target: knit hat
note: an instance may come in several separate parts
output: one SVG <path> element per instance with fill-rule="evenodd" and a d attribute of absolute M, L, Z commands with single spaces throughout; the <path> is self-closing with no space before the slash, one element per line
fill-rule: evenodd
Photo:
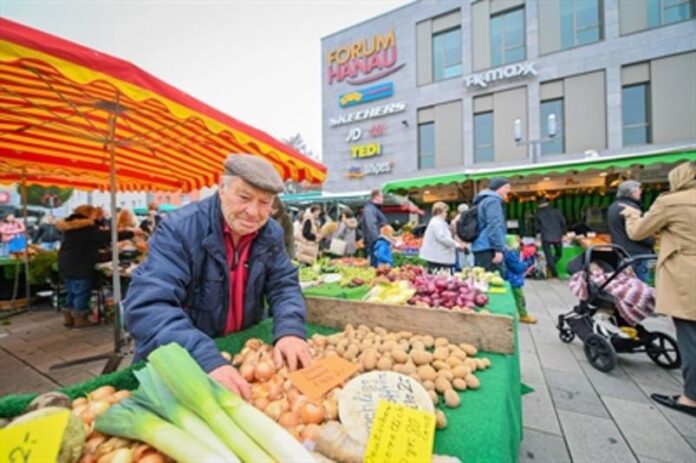
<path fill-rule="evenodd" d="M 279 193 L 283 191 L 285 186 L 283 181 L 278 173 L 271 163 L 258 156 L 243 154 L 233 154 L 228 156 L 224 162 L 224 175 L 238 176 L 253 186 L 262 190 L 274 193 Z"/>
<path fill-rule="evenodd" d="M 505 236 L 505 240 L 507 248 L 515 249 L 519 248 L 519 243 L 517 235 L 515 235 L 509 234 Z"/>
<path fill-rule="evenodd" d="M 503 177 L 495 177 L 491 179 L 490 179 L 488 184 L 488 188 L 491 190 L 496 191 L 502 187 L 510 183 L 508 179 Z"/>
<path fill-rule="evenodd" d="M 640 187 L 641 184 L 637 181 L 633 180 L 626 180 L 619 185 L 617 191 L 617 197 L 621 198 L 630 196 L 633 190 Z"/>

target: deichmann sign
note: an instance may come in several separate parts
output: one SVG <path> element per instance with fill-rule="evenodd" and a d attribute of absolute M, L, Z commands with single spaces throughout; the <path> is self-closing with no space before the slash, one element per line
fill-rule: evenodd
<path fill-rule="evenodd" d="M 389 75 L 402 68 L 404 64 L 396 66 L 397 56 L 397 49 L 394 31 L 392 30 L 385 34 L 376 34 L 371 39 L 365 38 L 329 51 L 327 56 L 328 66 L 328 84 L 331 85 L 335 82 L 346 82 L 352 85 L 360 85 L 380 79 Z"/>
<path fill-rule="evenodd" d="M 350 150 L 351 158 L 367 158 L 380 155 L 382 154 L 382 145 L 378 143 L 371 143 L 367 144 L 350 146 Z"/>
<path fill-rule="evenodd" d="M 359 179 L 364 177 L 368 175 L 378 175 L 390 173 L 393 169 L 395 163 L 392 161 L 387 161 L 389 162 L 374 163 L 361 166 L 354 166 L 356 165 L 350 167 L 346 176 L 351 179 Z"/>
<path fill-rule="evenodd" d="M 345 108 L 386 98 L 393 96 L 394 92 L 394 87 L 393 82 L 390 81 L 369 87 L 345 93 L 339 97 L 339 105 L 341 108 Z"/>
<path fill-rule="evenodd" d="M 538 76 L 538 73 L 534 67 L 534 63 L 528 62 L 524 63 L 517 63 L 476 74 L 473 74 L 465 77 L 465 84 L 468 88 L 474 85 L 487 89 L 488 85 L 500 80 L 510 79 L 530 75 Z"/>
<path fill-rule="evenodd" d="M 353 112 L 345 115 L 340 115 L 329 119 L 329 125 L 332 127 L 337 127 L 343 125 L 361 121 L 385 116 L 405 111 L 406 107 L 406 102 L 397 102 Z"/>

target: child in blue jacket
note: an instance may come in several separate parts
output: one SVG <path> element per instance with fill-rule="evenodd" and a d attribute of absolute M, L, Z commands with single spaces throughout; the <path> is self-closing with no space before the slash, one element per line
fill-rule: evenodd
<path fill-rule="evenodd" d="M 504 252 L 504 266 L 505 270 L 503 278 L 510 283 L 515 301 L 519 316 L 519 321 L 523 323 L 534 324 L 538 320 L 533 316 L 528 314 L 526 308 L 526 302 L 523 289 L 525 281 L 525 275 L 527 271 L 534 263 L 534 256 L 523 259 L 520 254 L 520 241 L 518 236 L 514 235 L 506 235 L 506 248 Z"/>
<path fill-rule="evenodd" d="M 387 264 L 393 267 L 394 263 L 393 259 L 392 250 L 394 230 L 390 225 L 384 225 L 380 230 L 380 234 L 373 246 L 373 250 L 371 258 L 371 264 L 374 268 L 381 264 Z"/>

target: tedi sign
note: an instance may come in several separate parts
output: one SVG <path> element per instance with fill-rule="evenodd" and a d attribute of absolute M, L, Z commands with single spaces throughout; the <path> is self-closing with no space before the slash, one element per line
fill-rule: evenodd
<path fill-rule="evenodd" d="M 370 38 L 364 38 L 349 44 L 344 45 L 329 51 L 327 56 L 328 68 L 328 82 L 330 86 L 336 82 L 340 83 L 344 81 L 352 85 L 360 85 L 383 78 L 399 70 L 404 64 L 396 65 L 397 57 L 397 46 L 394 31 L 391 30 L 385 34 L 377 34 Z"/>
<path fill-rule="evenodd" d="M 497 81 L 532 75 L 536 76 L 539 74 L 534 67 L 534 63 L 528 62 L 523 63 L 517 63 L 483 72 L 470 75 L 465 78 L 465 86 L 470 87 L 475 85 L 482 88 L 486 88 Z"/>

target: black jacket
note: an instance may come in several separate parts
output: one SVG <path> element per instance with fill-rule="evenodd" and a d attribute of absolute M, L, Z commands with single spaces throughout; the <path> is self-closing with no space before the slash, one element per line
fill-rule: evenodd
<path fill-rule="evenodd" d="M 64 278 L 81 279 L 92 278 L 95 270 L 95 266 L 99 249 L 110 244 L 110 231 L 100 229 L 92 220 L 80 215 L 74 214 L 64 220 L 58 221 L 55 226 L 64 233 L 58 258 L 59 271 Z M 132 238 L 134 234 L 129 231 L 118 232 L 118 240 Z"/>
<path fill-rule="evenodd" d="M 388 221 L 380 206 L 371 201 L 363 207 L 362 216 L 360 222 L 360 228 L 365 247 L 368 248 L 379 236 L 381 227 L 388 224 Z"/>
<path fill-rule="evenodd" d="M 623 209 L 620 204 L 623 204 L 642 211 L 642 207 L 639 201 L 629 198 L 619 198 L 609 207 L 607 215 L 607 221 L 613 244 L 617 244 L 623 247 L 627 251 L 629 255 L 633 255 L 649 253 L 653 253 L 653 248 L 656 241 L 652 237 L 637 241 L 632 240 L 628 237 L 625 226 L 625 217 L 620 214 Z"/>
<path fill-rule="evenodd" d="M 151 222 L 149 219 L 149 217 L 145 219 L 140 223 L 139 228 L 149 235 L 152 235 L 159 224 L 161 220 L 161 216 L 159 215 L 155 215 L 154 218 L 154 227 L 151 227 Z"/>
<path fill-rule="evenodd" d="M 45 223 L 39 226 L 39 230 L 36 236 L 35 241 L 48 243 L 58 241 L 61 239 L 61 234 L 54 224 L 49 223 Z"/>
<path fill-rule="evenodd" d="M 562 236 L 566 230 L 566 222 L 562 213 L 554 207 L 549 206 L 539 208 L 535 216 L 535 224 L 536 232 L 541 234 L 542 241 L 549 242 L 562 242 Z"/>

